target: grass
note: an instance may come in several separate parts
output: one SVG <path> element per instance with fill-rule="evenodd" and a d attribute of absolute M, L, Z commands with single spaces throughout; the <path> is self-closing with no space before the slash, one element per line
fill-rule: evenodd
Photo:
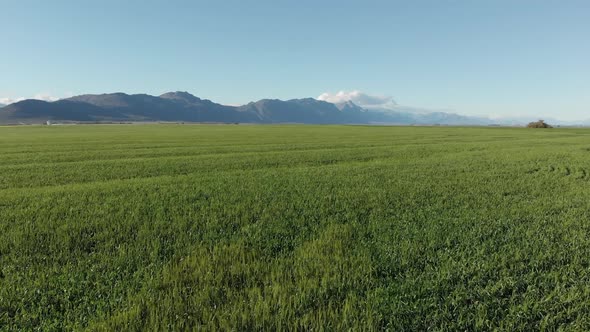
<path fill-rule="evenodd" d="M 31 330 L 48 331 L 71 330 L 109 331 L 120 330 L 409 330 L 590 330 L 590 129 L 551 129 L 333 126 L 103 125 L 93 126 L 0 127 L 0 330 L 14 331 Z"/>

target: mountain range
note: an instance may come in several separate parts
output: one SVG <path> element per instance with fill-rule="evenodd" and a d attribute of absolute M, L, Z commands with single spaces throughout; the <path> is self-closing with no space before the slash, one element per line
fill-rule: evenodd
<path fill-rule="evenodd" d="M 492 120 L 443 112 L 430 112 L 422 113 L 399 110 L 375 110 L 363 108 L 350 101 L 336 104 L 311 98 L 295 99 L 285 101 L 276 99 L 265 99 L 239 106 L 229 106 L 216 103 L 206 99 L 202 99 L 186 92 L 171 92 L 156 96 L 138 94 L 112 93 L 108 94 L 82 95 L 51 102 L 31 99 L 20 101 L 0 108 L 0 123 L 21 123 L 25 124 L 42 123 L 47 121 L 66 122 L 154 122 L 158 121 L 175 122 L 240 123 L 294 123 L 317 124 L 407 124 L 478 125 L 493 124 Z"/>

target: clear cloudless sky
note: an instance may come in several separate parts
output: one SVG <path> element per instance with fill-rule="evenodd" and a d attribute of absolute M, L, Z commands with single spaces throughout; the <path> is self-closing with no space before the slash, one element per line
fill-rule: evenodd
<path fill-rule="evenodd" d="M 31 97 L 44 92 L 59 97 L 75 94 L 117 92 L 159 94 L 180 89 L 225 104 L 239 104 L 262 98 L 282 98 L 316 97 L 324 92 L 359 90 L 369 94 L 393 96 L 398 104 L 429 109 L 448 110 L 464 114 L 500 116 L 537 115 L 566 119 L 590 119 L 590 1 L 509 0 L 421 1 L 240 0 L 190 1 L 110 0 L 90 1 L 0 0 L 0 98 Z"/>

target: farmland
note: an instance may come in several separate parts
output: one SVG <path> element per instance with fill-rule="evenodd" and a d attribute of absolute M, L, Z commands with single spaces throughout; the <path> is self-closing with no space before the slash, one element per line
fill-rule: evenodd
<path fill-rule="evenodd" d="M 0 127 L 0 330 L 79 330 L 102 331 L 125 330 L 383 330 L 590 330 L 590 129 L 315 126 L 153 125 Z"/>

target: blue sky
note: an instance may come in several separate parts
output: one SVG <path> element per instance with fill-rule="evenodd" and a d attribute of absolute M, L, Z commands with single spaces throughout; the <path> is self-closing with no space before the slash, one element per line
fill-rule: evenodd
<path fill-rule="evenodd" d="M 368 95 L 391 96 L 398 104 L 434 110 L 449 110 L 464 114 L 500 116 L 535 115 L 569 120 L 590 118 L 590 1 L 308 1 L 259 0 L 255 1 L 58 1 L 0 0 L 0 33 L 2 49 L 0 53 L 0 99 L 27 97 L 52 98 L 84 93 L 116 92 L 160 94 L 168 91 L 185 90 L 201 97 L 228 104 L 239 104 L 263 98 L 281 98 L 318 97 L 321 93 L 358 90 Z"/>

